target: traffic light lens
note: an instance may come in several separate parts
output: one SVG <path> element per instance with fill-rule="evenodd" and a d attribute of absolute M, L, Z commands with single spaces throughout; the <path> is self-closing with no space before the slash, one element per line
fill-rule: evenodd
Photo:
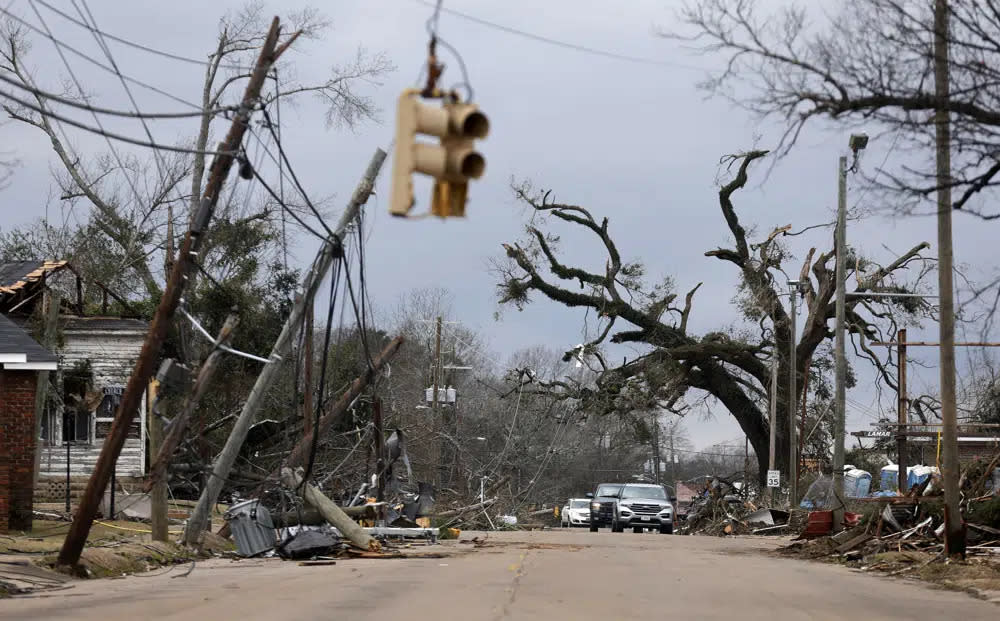
<path fill-rule="evenodd" d="M 462 158 L 460 169 L 460 174 L 465 177 L 472 178 L 479 178 L 485 170 L 485 159 L 478 153 L 473 152 L 466 155 Z"/>
<path fill-rule="evenodd" d="M 471 113 L 466 116 L 462 123 L 462 136 L 479 139 L 485 138 L 489 131 L 489 122 L 486 116 L 480 112 L 476 111 Z"/>

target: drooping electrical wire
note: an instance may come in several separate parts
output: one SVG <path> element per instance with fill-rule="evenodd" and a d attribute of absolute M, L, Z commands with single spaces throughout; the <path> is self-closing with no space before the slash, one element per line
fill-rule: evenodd
<path fill-rule="evenodd" d="M 96 112 L 91 112 L 92 117 L 102 133 L 114 159 L 120 170 L 125 171 L 127 169 L 118 151 L 107 134 L 102 122 Z M 56 50 L 65 67 L 81 98 L 87 100 L 87 94 L 62 49 L 56 46 Z M 132 193 L 137 206 L 142 205 L 143 201 L 134 181 L 130 175 L 124 174 L 125 181 Z M 29 4 L 48 35 L 52 36 L 52 32 L 36 6 L 34 0 L 29 0 Z M 131 236 L 131 240 L 124 246 L 126 257 L 134 250 L 138 235 L 137 229 Z M 143 224 L 152 212 L 153 206 L 144 215 Z M 162 172 L 157 158 L 157 167 L 162 181 Z M 145 120 L 142 120 L 143 125 L 148 129 Z M 114 72 L 120 76 L 116 67 Z M 154 142 L 149 134 L 151 143 Z M 160 156 L 157 152 L 156 157 Z"/>
<path fill-rule="evenodd" d="M 56 113 L 20 98 L 8 92 L 0 91 L 0 97 L 8 99 L 26 108 L 50 118 L 77 128 L 103 137 L 138 146 L 187 154 L 197 154 L 214 156 L 225 155 L 235 155 L 231 153 L 211 150 L 202 150 L 148 142 L 91 126 Z"/>
<path fill-rule="evenodd" d="M 324 241 L 328 240 L 328 238 L 313 228 L 308 224 L 285 203 L 281 198 L 261 176 L 254 167 L 252 170 L 254 178 L 258 181 L 269 195 L 277 202 L 281 209 L 288 213 L 295 221 L 307 231 L 313 235 L 318 239 Z"/>
<path fill-rule="evenodd" d="M 299 489 L 302 489 L 311 476 L 319 443 L 319 430 L 320 416 L 325 406 L 327 395 L 325 388 L 330 350 L 330 345 L 333 323 L 333 317 L 338 295 L 341 274 L 345 269 L 343 258 L 344 253 L 339 238 L 334 237 L 333 241 L 336 245 L 335 263 L 332 270 L 327 318 L 324 337 L 324 342 L 319 381 L 319 397 L 316 401 L 315 406 L 313 426 L 313 433 L 308 462 L 300 483 Z"/>
<path fill-rule="evenodd" d="M 145 119 L 178 119 L 208 116 L 225 115 L 237 110 L 238 106 L 227 106 L 205 111 L 179 112 L 165 112 L 147 113 L 139 111 L 128 111 L 116 109 L 105 108 L 84 103 L 49 92 L 0 74 L 0 81 L 8 84 L 43 99 L 95 113 L 126 118 Z"/>
<path fill-rule="evenodd" d="M 650 65 L 679 68 L 697 71 L 705 71 L 705 68 L 670 61 L 627 55 L 546 37 L 493 22 L 462 12 L 446 8 L 439 8 L 441 12 L 490 28 L 543 43 L 575 51 L 622 61 Z M 431 7 L 436 6 L 427 0 L 413 0 L 425 6 Z"/>
<path fill-rule="evenodd" d="M 321 224 L 331 238 L 335 237 L 333 230 L 326 224 L 320 213 L 309 198 L 298 178 L 286 154 L 281 142 L 280 137 L 275 130 L 274 125 L 266 108 L 263 108 L 262 111 L 265 118 L 265 125 L 273 137 L 279 152 L 279 156 L 287 168 L 293 182 L 306 204 L 319 220 Z"/>
<path fill-rule="evenodd" d="M 130 47 L 163 57 L 188 63 L 203 66 L 212 66 L 213 62 L 184 56 L 151 47 L 143 44 L 137 43 L 109 33 L 105 31 L 95 29 L 98 34 L 105 38 Z M 89 29 L 88 25 L 80 21 L 56 7 L 43 0 L 35 0 L 40 4 L 49 10 L 57 14 L 67 20 L 77 25 Z M 245 70 L 247 67 L 237 64 L 219 64 L 222 68 L 238 70 Z"/>
<path fill-rule="evenodd" d="M 106 65 L 74 47 L 69 45 L 19 16 L 6 8 L 0 8 L 0 12 L 9 18 L 52 42 L 58 49 L 68 51 L 94 65 L 114 75 L 114 70 Z M 174 95 L 169 92 L 136 79 L 130 76 L 125 77 L 131 83 L 188 106 L 194 109 L 201 110 L 201 106 Z"/>

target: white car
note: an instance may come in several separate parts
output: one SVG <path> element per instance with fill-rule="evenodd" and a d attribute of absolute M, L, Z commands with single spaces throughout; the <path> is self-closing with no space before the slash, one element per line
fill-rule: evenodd
<path fill-rule="evenodd" d="M 561 513 L 561 525 L 564 527 L 578 527 L 589 526 L 590 520 L 590 499 L 586 498 L 574 498 L 568 500 Z"/>

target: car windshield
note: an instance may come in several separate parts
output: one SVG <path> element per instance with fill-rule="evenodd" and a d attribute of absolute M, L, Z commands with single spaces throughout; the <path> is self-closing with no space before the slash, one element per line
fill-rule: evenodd
<path fill-rule="evenodd" d="M 602 485 L 597 488 L 595 496 L 600 497 L 604 497 L 617 496 L 619 491 L 621 490 L 622 485 Z"/>
<path fill-rule="evenodd" d="M 625 486 L 622 492 L 622 498 L 627 498 L 667 499 L 664 489 L 659 486 Z"/>
<path fill-rule="evenodd" d="M 584 508 L 588 508 L 589 501 L 585 499 L 581 500 L 577 499 L 570 502 L 570 507 L 575 509 Z"/>

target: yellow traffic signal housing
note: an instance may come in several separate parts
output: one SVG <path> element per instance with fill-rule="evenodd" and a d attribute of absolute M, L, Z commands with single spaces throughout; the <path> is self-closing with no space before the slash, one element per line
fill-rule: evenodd
<path fill-rule="evenodd" d="M 464 216 L 468 180 L 481 177 L 485 169 L 485 158 L 476 151 L 474 141 L 486 137 L 489 130 L 489 120 L 475 105 L 447 100 L 441 107 L 426 105 L 419 100 L 417 90 L 409 89 L 401 95 L 398 102 L 390 213 L 395 216 L 406 216 L 414 204 L 412 174 L 417 172 L 431 176 L 435 179 L 430 213 L 442 217 Z M 439 138 L 439 145 L 417 140 L 418 134 L 432 135 Z"/>

